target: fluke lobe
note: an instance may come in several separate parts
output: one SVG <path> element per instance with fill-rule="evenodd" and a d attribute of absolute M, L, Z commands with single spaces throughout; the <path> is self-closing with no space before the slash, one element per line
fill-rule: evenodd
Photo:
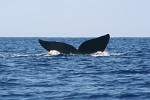
<path fill-rule="evenodd" d="M 99 51 L 103 52 L 105 49 L 109 41 L 110 37 L 109 33 L 108 35 L 107 33 L 106 35 L 96 38 L 88 40 L 82 43 L 79 47 L 79 49 L 77 49 L 71 45 L 61 42 L 49 41 L 39 40 L 39 42 L 43 48 L 44 48 L 48 51 L 55 50 L 61 52 L 59 53 L 68 54 L 89 54 L 94 53 L 98 51 Z"/>

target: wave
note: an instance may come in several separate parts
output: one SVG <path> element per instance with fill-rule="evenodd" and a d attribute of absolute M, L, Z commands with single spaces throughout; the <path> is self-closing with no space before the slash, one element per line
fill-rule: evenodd
<path fill-rule="evenodd" d="M 18 53 L 14 54 L 0 54 L 0 57 L 3 58 L 9 58 L 22 57 L 27 57 L 32 56 L 33 57 L 38 56 L 36 57 L 41 56 L 51 56 L 64 55 L 62 54 L 59 52 L 55 50 L 51 50 L 50 52 L 46 53 L 32 54 L 16 54 Z M 100 51 L 90 54 L 90 56 L 98 57 L 101 56 L 119 56 L 125 54 L 123 53 L 114 53 L 105 51 L 103 52 Z M 78 55 L 80 54 L 70 54 L 71 56 Z M 67 54 L 63 54 L 65 55 Z"/>
<path fill-rule="evenodd" d="M 23 57 L 36 56 L 43 56 L 47 54 L 0 54 L 0 57 L 4 58 L 11 57 L 9 58 L 19 57 Z"/>

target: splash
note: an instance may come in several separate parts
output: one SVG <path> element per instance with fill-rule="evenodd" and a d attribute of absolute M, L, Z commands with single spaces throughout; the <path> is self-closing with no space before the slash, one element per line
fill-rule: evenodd
<path fill-rule="evenodd" d="M 96 56 L 94 57 L 101 56 L 110 56 L 110 53 L 106 51 L 102 52 L 101 51 L 97 51 L 97 52 L 91 54 L 91 56 Z"/>
<path fill-rule="evenodd" d="M 60 55 L 61 53 L 59 51 L 55 50 L 52 50 L 47 54 L 52 55 Z"/>
<path fill-rule="evenodd" d="M 45 57 L 50 56 L 55 56 L 60 55 L 61 53 L 55 50 L 51 50 L 49 53 L 45 53 L 33 54 L 17 54 L 19 53 L 13 54 L 0 54 L 0 58 L 8 58 L 23 57 L 34 57 L 47 56 Z M 89 55 L 91 56 L 97 57 L 102 56 L 121 56 L 125 54 L 125 53 L 111 52 L 104 51 L 104 52 L 99 51 L 91 54 Z M 67 54 L 73 56 L 75 55 L 79 55 L 77 54 Z M 62 54 L 62 55 L 66 55 L 64 54 Z"/>

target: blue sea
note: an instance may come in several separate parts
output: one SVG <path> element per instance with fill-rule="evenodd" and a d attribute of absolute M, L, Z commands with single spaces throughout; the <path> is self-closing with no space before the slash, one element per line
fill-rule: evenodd
<path fill-rule="evenodd" d="M 57 55 L 49 54 L 38 42 L 39 39 L 56 41 L 63 42 L 70 44 L 78 48 L 81 43 L 86 40 L 91 38 L 25 38 L 21 37 L 15 38 L 2 38 L 1 36 L 0 41 L 0 100 L 150 100 L 150 38 L 111 38 L 108 45 L 106 49 L 103 53 L 98 53 L 86 55 L 71 54 L 69 55 L 65 54 L 61 54 Z"/>

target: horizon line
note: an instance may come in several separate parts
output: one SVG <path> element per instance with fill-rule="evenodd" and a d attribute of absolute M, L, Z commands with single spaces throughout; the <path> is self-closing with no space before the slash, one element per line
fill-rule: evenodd
<path fill-rule="evenodd" d="M 99 36 L 90 36 L 92 37 L 88 36 L 85 37 L 81 36 L 77 36 L 73 37 L 67 36 L 59 36 L 61 37 L 55 36 L 50 37 L 46 36 L 45 37 L 43 36 L 0 36 L 0 38 L 94 38 Z M 109 36 L 112 38 L 150 38 L 150 36 L 146 37 L 146 36 L 141 37 L 139 36 L 134 37 L 136 36 Z"/>

